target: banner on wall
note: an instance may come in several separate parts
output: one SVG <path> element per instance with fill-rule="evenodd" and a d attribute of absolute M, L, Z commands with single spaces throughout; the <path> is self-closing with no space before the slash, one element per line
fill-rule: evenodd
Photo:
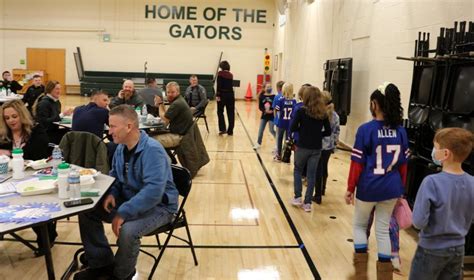
<path fill-rule="evenodd" d="M 237 24 L 243 23 L 260 25 L 267 23 L 267 10 L 263 9 L 232 8 L 220 7 L 174 6 L 176 5 L 150 5 L 146 4 L 144 8 L 146 20 L 173 20 L 168 29 L 170 37 L 175 38 L 200 39 L 229 40 L 238 41 L 242 39 L 245 33 L 241 26 L 227 24 L 230 22 Z M 180 23 L 180 21 L 187 21 L 206 22 L 209 24 L 194 24 Z M 226 24 L 220 24 L 225 21 Z"/>

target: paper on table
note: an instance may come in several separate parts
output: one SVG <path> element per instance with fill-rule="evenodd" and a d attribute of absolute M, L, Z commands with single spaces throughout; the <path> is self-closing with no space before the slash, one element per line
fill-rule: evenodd
<path fill-rule="evenodd" d="M 15 188 L 16 183 L 14 182 L 5 182 L 0 184 L 0 195 L 5 194 L 12 193 L 16 192 L 16 186 Z"/>
<path fill-rule="evenodd" d="M 16 190 L 16 185 L 23 182 L 31 180 L 39 180 L 36 178 L 30 178 L 25 180 L 19 181 L 11 181 L 5 182 L 0 184 L 0 195 L 5 194 L 14 193 L 18 190 Z"/>

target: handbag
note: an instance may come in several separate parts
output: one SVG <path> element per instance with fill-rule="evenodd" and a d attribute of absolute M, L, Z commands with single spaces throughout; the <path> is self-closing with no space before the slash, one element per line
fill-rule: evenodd
<path fill-rule="evenodd" d="M 399 228 L 404 229 L 408 228 L 412 226 L 412 211 L 409 206 L 407 200 L 403 198 L 399 198 L 397 202 L 394 209 L 394 213 L 393 213 L 396 219 L 399 226 Z"/>
<path fill-rule="evenodd" d="M 283 154 L 281 160 L 281 161 L 286 163 L 290 163 L 291 156 L 292 150 L 294 143 L 293 144 L 293 139 L 289 138 L 291 139 L 286 140 L 285 143 L 283 150 Z"/>

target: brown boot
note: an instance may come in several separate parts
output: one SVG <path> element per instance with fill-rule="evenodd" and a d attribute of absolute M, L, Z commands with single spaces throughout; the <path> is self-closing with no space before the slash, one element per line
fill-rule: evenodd
<path fill-rule="evenodd" d="M 377 261 L 377 280 L 392 280 L 393 278 L 393 267 L 391 262 L 383 262 Z"/>
<path fill-rule="evenodd" d="M 353 262 L 355 270 L 355 275 L 354 275 L 349 279 L 358 280 L 366 280 L 368 279 L 367 274 L 368 258 L 368 254 L 366 253 L 354 253 L 353 258 Z"/>

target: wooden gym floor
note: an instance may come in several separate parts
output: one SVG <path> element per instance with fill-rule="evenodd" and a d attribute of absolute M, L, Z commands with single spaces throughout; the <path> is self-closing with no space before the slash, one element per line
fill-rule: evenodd
<path fill-rule="evenodd" d="M 343 198 L 345 191 L 351 153 L 338 150 L 330 159 L 328 186 L 322 205 L 313 204 L 313 210 L 310 214 L 289 204 L 293 194 L 293 165 L 274 162 L 271 153 L 276 142 L 266 129 L 262 146 L 257 154 L 252 148 L 257 137 L 260 116 L 256 102 L 237 101 L 234 136 L 218 136 L 216 102 L 211 102 L 207 109 L 210 133 L 206 132 L 203 119 L 198 122 L 211 160 L 195 177 L 186 209 L 199 264 L 194 266 L 190 249 L 168 247 L 153 279 L 312 279 L 320 277 L 324 279 L 347 279 L 354 271 L 352 265 L 352 222 L 353 207 L 345 205 Z M 34 258 L 32 251 L 18 242 L 2 241 L 0 245 L 0 279 L 47 279 L 44 258 Z M 400 231 L 400 241 L 403 276 L 395 275 L 393 279 L 407 279 L 413 254 L 416 248 L 417 233 L 413 229 Z M 57 279 L 61 276 L 78 247 L 56 244 L 52 250 Z M 77 218 L 60 221 L 57 228 L 59 235 L 57 241 L 80 242 Z M 146 279 L 152 264 L 151 257 L 139 254 L 136 279 Z M 370 236 L 370 279 L 375 279 L 376 244 L 374 234 Z M 63 97 L 63 106 L 73 106 L 87 103 L 87 98 L 76 96 Z M 29 229 L 18 233 L 26 239 L 35 239 L 34 233 Z M 115 241 L 110 225 L 105 225 L 110 243 Z M 141 244 L 155 244 L 154 238 L 144 238 Z M 184 230 L 179 230 L 177 235 L 184 235 Z M 182 243 L 172 241 L 176 246 Z M 158 249 L 150 249 L 154 254 Z"/>

